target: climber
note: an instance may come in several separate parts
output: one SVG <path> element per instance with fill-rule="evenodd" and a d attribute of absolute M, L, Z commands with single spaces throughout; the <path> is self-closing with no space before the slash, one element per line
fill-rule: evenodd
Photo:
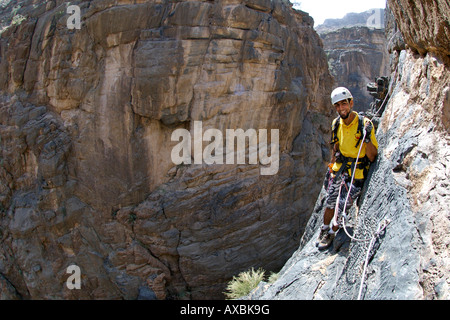
<path fill-rule="evenodd" d="M 327 192 L 323 222 L 317 244 L 319 250 L 325 250 L 332 244 L 336 232 L 340 227 L 342 221 L 343 200 L 345 197 L 345 191 L 350 189 L 350 206 L 357 199 L 362 189 L 364 181 L 366 177 L 370 163 L 374 161 L 378 153 L 378 143 L 375 136 L 372 121 L 353 111 L 354 102 L 353 97 L 349 90 L 343 87 L 340 87 L 332 91 L 331 97 L 331 101 L 339 116 L 332 122 L 332 139 L 331 144 L 333 145 L 331 161 L 327 175 L 326 184 Z M 350 188 L 351 176 L 354 173 L 352 187 Z M 336 207 L 338 210 L 336 219 L 335 215 Z M 336 206 L 338 196 L 340 200 Z M 355 168 L 355 173 L 351 171 Z M 356 158 L 359 158 L 356 164 Z"/>

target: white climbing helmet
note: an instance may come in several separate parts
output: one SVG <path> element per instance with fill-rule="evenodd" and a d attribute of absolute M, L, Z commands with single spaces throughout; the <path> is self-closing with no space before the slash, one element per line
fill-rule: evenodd
<path fill-rule="evenodd" d="M 335 89 L 334 89 L 332 93 L 331 94 L 331 100 L 333 105 L 338 102 L 344 100 L 349 99 L 353 99 L 353 97 L 351 93 L 347 88 L 343 87 L 339 87 Z"/>

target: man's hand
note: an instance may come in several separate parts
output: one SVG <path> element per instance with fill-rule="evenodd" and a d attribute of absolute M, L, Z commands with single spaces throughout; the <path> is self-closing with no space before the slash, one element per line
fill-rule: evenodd
<path fill-rule="evenodd" d="M 367 143 L 369 143 L 371 139 L 371 134 L 373 127 L 372 123 L 369 121 L 368 121 L 365 126 L 364 131 L 365 129 L 365 138 L 364 142 Z"/>

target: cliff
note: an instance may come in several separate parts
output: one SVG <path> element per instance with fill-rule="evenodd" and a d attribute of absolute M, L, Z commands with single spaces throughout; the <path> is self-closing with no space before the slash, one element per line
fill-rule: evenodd
<path fill-rule="evenodd" d="M 221 298 L 226 283 L 235 274 L 252 266 L 260 266 L 268 270 L 278 270 L 295 250 L 320 190 L 323 170 L 329 156 L 327 142 L 332 111 L 329 107 L 329 94 L 332 84 L 321 42 L 307 14 L 293 9 L 283 1 L 250 0 L 178 1 L 157 0 L 151 1 L 70 1 L 80 8 L 80 28 L 68 28 L 74 13 L 67 12 L 68 3 L 62 0 L 41 2 L 29 0 L 1 5 L 0 74 L 1 187 L 0 192 L 0 298 L 7 299 L 175 299 Z M 180 128 L 195 135 L 199 121 L 204 131 L 225 133 L 229 129 L 279 130 L 279 148 L 272 149 L 272 155 L 279 153 L 279 160 L 272 158 L 277 172 L 271 175 L 260 174 L 267 162 L 236 164 L 174 163 L 171 152 L 180 141 L 172 141 L 173 133 Z M 81 268 L 80 290 L 69 290 L 67 268 L 73 264 Z M 212 141 L 201 134 L 191 145 L 201 150 Z"/>
<path fill-rule="evenodd" d="M 391 96 L 381 120 L 377 135 L 380 145 L 378 160 L 372 165 L 363 195 L 358 204 L 349 214 L 350 218 L 348 225 L 349 234 L 361 240 L 370 239 L 382 221 L 391 221 L 373 244 L 371 251 L 368 242 L 352 241 L 341 229 L 332 248 L 325 252 L 318 252 L 315 243 L 322 220 L 324 189 L 319 197 L 311 219 L 298 249 L 284 266 L 277 281 L 272 285 L 263 283 L 247 299 L 369 299 L 450 299 L 450 259 L 449 255 L 450 237 L 448 231 L 450 224 L 449 208 L 450 148 L 449 144 L 450 80 L 450 67 L 448 63 L 448 49 L 449 13 L 447 1 L 388 1 L 392 16 L 388 17 L 389 51 L 392 59 Z"/>
<path fill-rule="evenodd" d="M 335 78 L 336 85 L 347 87 L 351 91 L 355 101 L 355 111 L 366 111 L 373 99 L 367 90 L 367 84 L 374 81 L 374 79 L 380 76 L 387 76 L 389 73 L 389 55 L 386 49 L 386 41 L 384 29 L 375 29 L 364 26 L 353 26 L 326 32 L 319 33 L 324 45 L 324 49 L 327 55 L 330 72 Z"/>
<path fill-rule="evenodd" d="M 384 9 L 371 9 L 364 12 L 358 12 L 360 13 L 353 12 L 347 13 L 343 18 L 335 19 L 326 19 L 322 24 L 315 27 L 315 29 L 319 34 L 322 33 L 332 32 L 341 29 L 345 28 L 360 27 L 369 27 L 379 29 L 383 29 L 385 24 L 385 20 Z"/>
<path fill-rule="evenodd" d="M 330 71 L 334 78 L 337 86 L 343 86 L 349 88 L 355 99 L 355 111 L 367 111 L 373 99 L 367 90 L 367 84 L 374 81 L 377 77 L 389 75 L 389 53 L 388 55 L 385 33 L 385 9 L 374 9 L 360 13 L 350 13 L 341 19 L 327 19 L 323 24 L 316 27 L 316 30 L 319 34 L 323 42 L 325 51 L 327 55 Z"/>

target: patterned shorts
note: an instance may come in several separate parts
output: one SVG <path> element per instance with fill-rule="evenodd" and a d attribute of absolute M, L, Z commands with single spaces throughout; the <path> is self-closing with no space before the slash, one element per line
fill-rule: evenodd
<path fill-rule="evenodd" d="M 327 194 L 325 206 L 329 209 L 335 209 L 338 196 L 339 196 L 339 190 L 341 187 L 339 202 L 338 223 L 341 224 L 342 218 L 342 213 L 344 208 L 345 202 L 348 192 L 350 188 L 350 176 L 343 174 L 338 178 L 334 177 L 334 175 L 330 175 L 327 186 Z M 353 185 L 350 191 L 350 194 L 346 209 L 348 210 L 353 204 L 357 199 L 360 196 L 363 184 L 363 181 L 359 180 L 354 181 Z M 344 179 L 344 182 L 341 180 Z"/>

